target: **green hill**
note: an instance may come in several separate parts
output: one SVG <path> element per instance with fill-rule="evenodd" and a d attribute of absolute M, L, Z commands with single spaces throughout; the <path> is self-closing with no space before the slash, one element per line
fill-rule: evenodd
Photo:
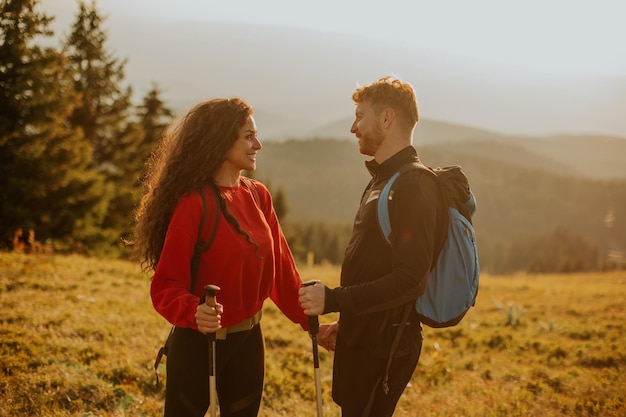
<path fill-rule="evenodd" d="M 586 177 L 571 167 L 567 161 L 559 161 L 508 142 L 482 142 L 453 143 L 417 147 L 423 162 L 430 166 L 461 165 L 468 176 L 479 207 L 474 221 L 479 240 L 479 248 L 484 265 L 494 267 L 505 258 L 512 258 L 521 241 L 528 242 L 526 246 L 537 246 L 559 230 L 566 231 L 571 239 L 579 237 L 592 249 L 597 247 L 598 257 L 604 258 L 608 252 L 623 253 L 626 247 L 626 180 L 602 180 Z M 359 154 L 355 141 L 333 140 L 309 140 L 266 143 L 260 154 L 256 175 L 259 179 L 269 182 L 272 188 L 283 188 L 289 205 L 288 222 L 322 221 L 333 224 L 351 224 L 359 199 L 370 177 L 364 166 L 365 157 Z M 616 219 L 607 227 L 604 221 L 608 214 Z"/>
<path fill-rule="evenodd" d="M 571 174 L 603 179 L 621 178 L 626 179 L 626 164 L 622 163 L 626 152 L 626 138 L 600 135 L 558 135 L 546 137 L 520 136 L 510 136 L 490 131 L 447 122 L 426 119 L 419 122 L 415 131 L 415 144 L 419 147 L 435 145 L 452 145 L 463 148 L 466 152 L 482 155 L 486 152 L 496 157 L 515 158 L 519 160 L 523 155 L 517 155 L 523 150 L 532 153 L 533 157 L 547 158 L 552 162 L 546 162 L 546 169 L 554 169 L 548 165 L 559 165 L 570 170 Z M 309 134 L 307 138 L 337 138 L 355 141 L 349 130 L 352 119 L 344 118 L 328 124 Z M 513 152 L 502 150 L 506 146 L 512 146 L 516 148 Z M 528 158 L 520 164 L 527 165 L 534 163 Z M 488 149 L 492 145 L 497 145 L 492 149 Z M 482 146 L 476 143 L 483 142 Z"/>

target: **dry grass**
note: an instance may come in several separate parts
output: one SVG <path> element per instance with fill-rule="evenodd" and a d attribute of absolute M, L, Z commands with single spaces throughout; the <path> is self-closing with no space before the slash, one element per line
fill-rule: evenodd
<path fill-rule="evenodd" d="M 626 416 L 626 378 L 621 371 L 626 367 L 624 340 L 626 301 L 626 273 L 597 274 L 520 276 L 504 277 L 483 276 L 477 305 L 458 327 L 441 330 L 425 329 L 425 344 L 417 370 L 398 407 L 396 416 L 469 416 Z M 139 273 L 137 265 L 121 261 L 54 255 L 32 256 L 0 253 L 0 396 L 2 400 L 0 416 L 160 416 L 164 387 L 154 388 L 153 357 L 170 328 L 153 310 L 148 296 L 149 277 Z M 262 416 L 315 416 L 315 398 L 309 338 L 268 302 L 263 321 L 268 350 L 266 385 Z M 335 417 L 341 414 L 330 398 L 332 353 L 320 350 L 325 416 Z M 302 269 L 304 279 L 316 278 L 333 285 L 338 280 L 338 267 Z M 322 317 L 325 322 L 337 317 Z"/>

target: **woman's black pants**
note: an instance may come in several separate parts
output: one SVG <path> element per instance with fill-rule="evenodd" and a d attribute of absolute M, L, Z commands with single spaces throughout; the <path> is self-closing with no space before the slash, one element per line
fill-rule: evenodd
<path fill-rule="evenodd" d="M 221 417 L 255 417 L 258 413 L 262 396 L 265 367 L 265 347 L 261 325 L 257 324 L 251 330 L 227 334 L 226 340 L 216 340 L 216 386 Z M 177 327 L 174 332 L 166 361 L 166 384 L 165 417 L 203 417 L 209 406 L 209 382 L 208 369 L 209 363 L 208 336 L 192 329 Z"/>

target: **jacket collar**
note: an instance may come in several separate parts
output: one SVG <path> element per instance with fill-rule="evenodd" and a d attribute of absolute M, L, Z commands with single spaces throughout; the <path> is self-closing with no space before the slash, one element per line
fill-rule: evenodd
<path fill-rule="evenodd" d="M 365 162 L 366 167 L 374 179 L 390 177 L 394 173 L 402 166 L 411 162 L 420 162 L 416 149 L 411 145 L 399 151 L 381 164 L 377 163 L 374 158 Z"/>

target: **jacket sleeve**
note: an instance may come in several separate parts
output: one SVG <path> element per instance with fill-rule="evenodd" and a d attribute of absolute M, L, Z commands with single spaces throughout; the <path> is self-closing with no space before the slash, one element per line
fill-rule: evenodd
<path fill-rule="evenodd" d="M 195 321 L 195 313 L 200 300 L 196 295 L 190 293 L 191 278 L 190 263 L 198 233 L 198 226 L 201 220 L 202 212 L 202 202 L 200 197 L 196 192 L 180 199 L 171 217 L 160 258 L 155 272 L 152 279 L 150 292 L 154 309 L 173 325 L 197 329 L 197 325 Z"/>
<path fill-rule="evenodd" d="M 390 220 L 392 228 L 390 249 L 379 242 L 368 242 L 368 245 L 378 245 L 386 251 L 391 250 L 391 262 L 390 273 L 365 283 L 352 286 L 334 288 L 326 291 L 325 313 L 337 311 L 356 315 L 373 313 L 398 307 L 416 299 L 424 292 L 433 261 L 439 228 L 438 222 L 441 206 L 436 178 L 429 175 L 402 175 L 393 186 L 393 197 L 389 204 Z M 376 210 L 367 220 L 373 222 L 377 228 Z M 385 257 L 381 252 L 380 262 L 386 262 Z M 384 241 L 381 234 L 380 240 Z"/>
<path fill-rule="evenodd" d="M 269 191 L 261 184 L 257 182 L 263 211 L 271 230 L 274 246 L 274 256 L 275 268 L 274 283 L 270 297 L 280 310 L 293 322 L 299 324 L 304 330 L 308 330 L 308 317 L 304 312 L 299 302 L 299 296 L 298 292 L 302 285 L 302 281 L 298 271 L 293 257 L 281 227 L 274 209 Z"/>

